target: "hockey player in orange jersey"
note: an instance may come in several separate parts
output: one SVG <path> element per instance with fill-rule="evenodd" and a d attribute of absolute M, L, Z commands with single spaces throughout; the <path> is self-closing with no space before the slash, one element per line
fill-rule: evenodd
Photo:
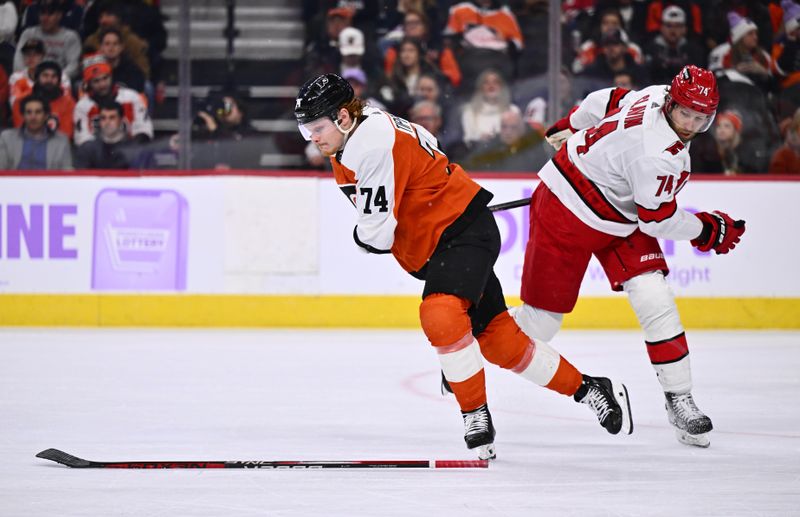
<path fill-rule="evenodd" d="M 517 322 L 530 336 L 537 338 L 545 322 L 549 327 L 548 338 L 557 331 L 563 314 L 571 312 L 578 298 L 580 285 L 592 254 L 597 257 L 606 273 L 614 291 L 625 291 L 644 331 L 647 352 L 664 392 L 668 418 L 680 443 L 708 448 L 712 422 L 697 406 L 693 397 L 688 345 L 675 300 L 665 278 L 669 270 L 657 238 L 688 241 L 701 251 L 725 254 L 735 248 L 745 230 L 745 223 L 719 211 L 692 213 L 677 207 L 676 197 L 690 176 L 689 144 L 695 136 L 711 127 L 720 98 L 713 73 L 689 64 L 673 80 L 670 86 L 654 85 L 637 92 L 615 87 L 591 92 L 579 106 L 547 131 L 547 139 L 559 152 L 539 171 L 541 182 L 531 198 L 530 231 L 523 270 L 521 297 L 524 304 L 513 313 Z"/>
<path fill-rule="evenodd" d="M 422 127 L 367 105 L 355 96 L 348 82 L 334 74 L 325 74 L 305 83 L 296 98 L 295 114 L 301 133 L 331 159 L 336 182 L 359 212 L 352 237 L 361 249 L 370 253 L 392 253 L 403 269 L 425 282 L 419 311 L 422 329 L 438 353 L 443 374 L 449 383 L 462 412 L 467 446 L 484 459 L 495 457 L 494 429 L 487 403 L 483 359 L 514 372 L 531 381 L 588 405 L 595 413 L 601 425 L 611 434 L 633 432 L 626 386 L 605 378 L 585 376 L 544 341 L 530 339 L 522 332 L 507 311 L 501 286 L 492 269 L 500 250 L 500 233 L 487 204 L 493 195 L 479 186 L 457 164 L 451 163 L 439 149 L 437 140 Z"/>

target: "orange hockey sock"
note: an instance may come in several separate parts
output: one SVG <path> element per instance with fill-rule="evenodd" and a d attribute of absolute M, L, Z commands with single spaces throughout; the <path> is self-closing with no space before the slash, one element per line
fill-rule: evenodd
<path fill-rule="evenodd" d="M 496 315 L 478 338 L 482 354 L 488 361 L 505 369 L 512 369 L 521 362 L 529 351 L 531 340 L 522 331 L 507 311 Z"/>
<path fill-rule="evenodd" d="M 507 311 L 495 317 L 484 332 L 478 338 L 481 345 L 481 350 L 486 359 L 497 365 L 510 370 L 535 383 L 566 395 L 574 395 L 582 381 L 582 375 L 576 368 L 545 342 L 531 339 L 523 333 Z"/>
<path fill-rule="evenodd" d="M 567 360 L 561 355 L 558 367 L 552 379 L 545 387 L 565 395 L 571 396 L 575 394 L 582 383 L 582 374 Z"/>

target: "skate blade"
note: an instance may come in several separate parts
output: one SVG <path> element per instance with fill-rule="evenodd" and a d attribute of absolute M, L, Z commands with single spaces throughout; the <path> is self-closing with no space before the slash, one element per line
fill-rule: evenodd
<path fill-rule="evenodd" d="M 487 460 L 496 459 L 496 453 L 494 443 L 488 444 L 477 447 L 478 457 L 481 460 Z"/>
<path fill-rule="evenodd" d="M 704 448 L 708 448 L 710 445 L 710 440 L 707 433 L 693 435 L 683 430 L 675 429 L 675 434 L 678 441 L 682 444 Z"/>
<path fill-rule="evenodd" d="M 633 423 L 632 414 L 628 392 L 626 386 L 621 383 L 616 383 L 612 381 L 612 387 L 615 399 L 620 406 L 622 413 L 622 424 L 619 433 L 631 435 L 633 431 Z"/>

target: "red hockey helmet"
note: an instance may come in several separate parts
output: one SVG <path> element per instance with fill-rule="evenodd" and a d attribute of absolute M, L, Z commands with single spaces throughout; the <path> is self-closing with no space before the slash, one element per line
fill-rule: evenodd
<path fill-rule="evenodd" d="M 668 116 L 676 104 L 704 115 L 708 115 L 708 121 L 700 131 L 706 131 L 713 121 L 719 102 L 719 92 L 714 74 L 708 70 L 692 65 L 687 65 L 673 78 L 665 106 L 665 112 Z"/>
<path fill-rule="evenodd" d="M 719 101 L 719 94 L 714 73 L 693 65 L 687 65 L 676 75 L 671 84 L 670 93 L 671 99 L 681 105 L 707 115 L 713 115 L 716 111 Z"/>

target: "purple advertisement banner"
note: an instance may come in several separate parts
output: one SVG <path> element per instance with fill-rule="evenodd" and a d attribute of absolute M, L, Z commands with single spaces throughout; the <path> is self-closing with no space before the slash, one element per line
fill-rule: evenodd
<path fill-rule="evenodd" d="M 188 204 L 185 198 L 174 190 L 124 189 L 106 188 L 98 194 L 95 201 L 91 284 L 92 290 L 173 290 L 182 291 L 186 289 L 188 225 Z"/>

